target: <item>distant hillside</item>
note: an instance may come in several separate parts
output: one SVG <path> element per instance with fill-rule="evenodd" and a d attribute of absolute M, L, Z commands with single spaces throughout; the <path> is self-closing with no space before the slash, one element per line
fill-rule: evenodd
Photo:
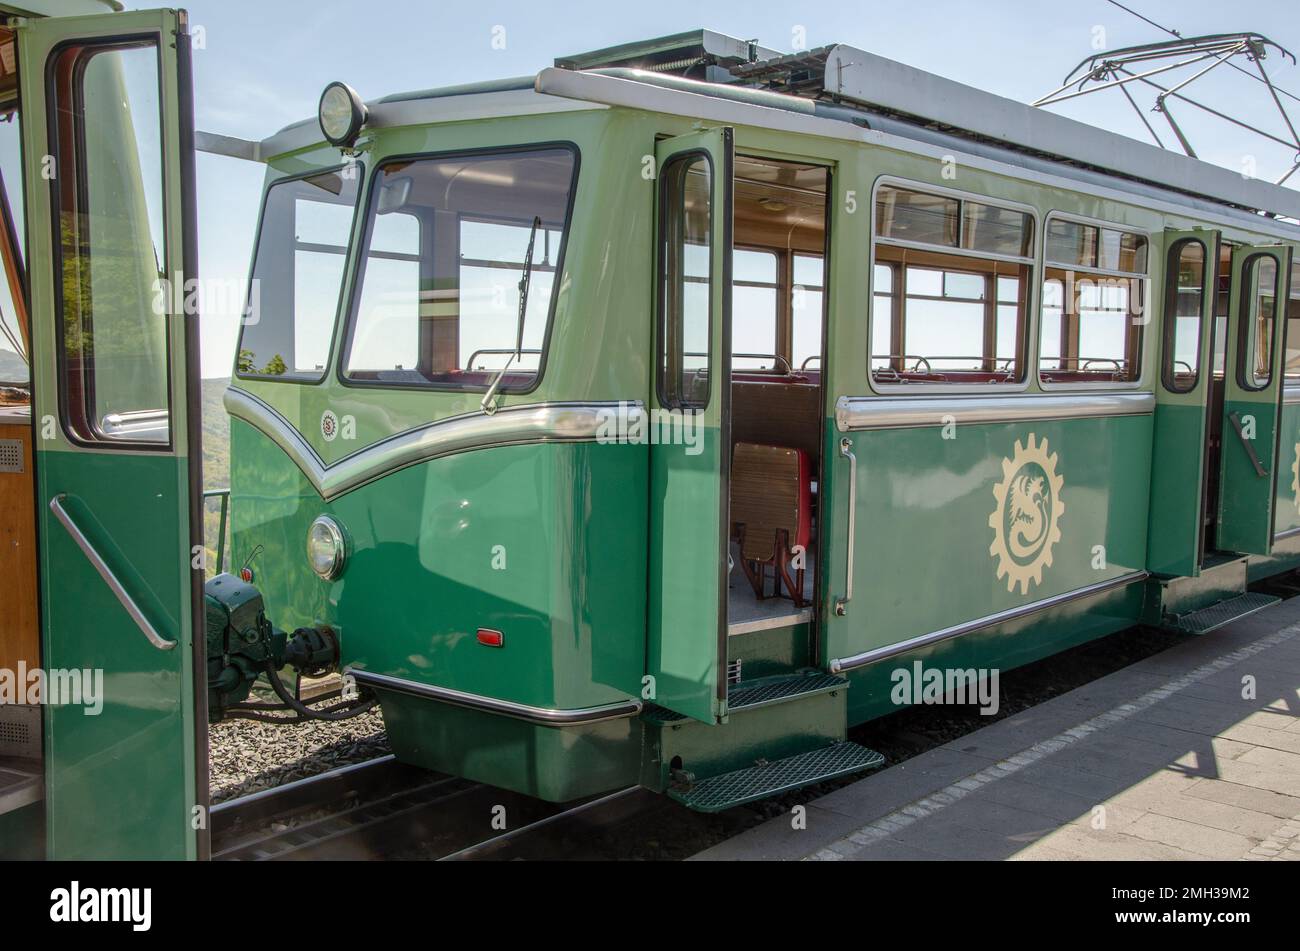
<path fill-rule="evenodd" d="M 224 378 L 201 381 L 204 469 L 204 490 L 229 488 L 229 418 L 223 406 L 223 396 L 229 381 Z M 220 505 L 214 500 L 205 505 L 205 537 L 208 550 L 209 574 L 216 572 L 216 543 L 218 534 Z"/>
<path fill-rule="evenodd" d="M 28 378 L 28 370 L 26 362 L 19 356 L 11 350 L 5 349 L 0 349 L 0 381 L 9 382 L 25 382 Z"/>
<path fill-rule="evenodd" d="M 229 419 L 223 404 L 223 398 L 229 382 L 227 378 L 203 380 L 201 384 L 204 464 L 204 489 L 225 488 L 229 486 Z"/>

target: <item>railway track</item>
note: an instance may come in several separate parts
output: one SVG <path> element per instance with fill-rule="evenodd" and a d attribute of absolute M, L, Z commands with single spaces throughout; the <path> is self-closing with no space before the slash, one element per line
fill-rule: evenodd
<path fill-rule="evenodd" d="M 213 860 L 221 861 L 263 861 L 402 858 L 467 861 L 543 857 L 555 847 L 555 839 L 627 819 L 656 798 L 634 787 L 573 804 L 555 805 L 489 786 L 408 766 L 388 756 L 335 770 L 214 806 L 212 813 Z"/>

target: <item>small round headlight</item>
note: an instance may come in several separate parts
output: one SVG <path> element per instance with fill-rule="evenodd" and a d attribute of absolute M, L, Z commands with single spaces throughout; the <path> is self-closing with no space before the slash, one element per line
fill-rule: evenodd
<path fill-rule="evenodd" d="M 335 146 L 348 147 L 355 142 L 367 117 L 366 109 L 357 93 L 343 82 L 332 82 L 324 88 L 318 107 L 318 119 L 322 133 L 329 142 Z"/>
<path fill-rule="evenodd" d="M 325 580 L 334 580 L 342 573 L 347 555 L 346 537 L 339 523 L 331 516 L 321 515 L 310 526 L 306 543 L 308 561 L 313 571 Z"/>

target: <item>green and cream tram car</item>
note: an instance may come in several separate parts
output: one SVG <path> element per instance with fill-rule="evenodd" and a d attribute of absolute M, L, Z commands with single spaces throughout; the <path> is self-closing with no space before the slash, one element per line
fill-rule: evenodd
<path fill-rule="evenodd" d="M 945 689 L 1144 622 L 1200 634 L 1272 601 L 1247 585 L 1300 564 L 1300 378 L 1287 323 L 1300 317 L 1300 195 L 839 45 L 788 56 L 705 30 L 563 58 L 534 76 L 361 100 L 342 82 L 323 91 L 320 114 L 255 143 L 197 134 L 198 147 L 266 164 L 266 185 L 231 388 L 230 573 L 204 584 L 195 319 L 155 286 L 186 286 L 196 274 L 189 46 L 184 13 L 139 12 L 11 20 L 0 48 L 6 109 L 22 124 L 22 170 L 5 168 L 7 318 L 29 371 L 0 413 L 0 530 L 23 540 L 0 551 L 3 666 L 104 672 L 101 711 L 50 703 L 36 714 L 39 766 L 0 790 L 0 842 L 45 825 L 36 854 L 205 857 L 206 725 L 247 706 L 251 682 L 279 671 L 340 671 L 358 709 L 377 700 L 398 759 L 558 802 L 639 784 L 710 811 L 880 765 L 883 758 L 846 738 L 850 726 L 897 709 L 896 671 L 935 671 Z"/>

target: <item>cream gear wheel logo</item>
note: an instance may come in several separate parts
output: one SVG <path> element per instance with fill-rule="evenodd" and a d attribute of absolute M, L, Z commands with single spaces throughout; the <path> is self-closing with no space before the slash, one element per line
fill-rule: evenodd
<path fill-rule="evenodd" d="M 1024 446 L 1017 440 L 1013 457 L 1002 461 L 1003 479 L 992 488 L 997 504 L 988 521 L 995 535 L 989 551 L 997 560 L 997 578 L 1007 578 L 1007 591 L 1014 591 L 1018 584 L 1022 594 L 1027 594 L 1031 585 L 1041 584 L 1043 570 L 1052 564 L 1053 547 L 1061 538 L 1059 522 L 1065 508 L 1061 495 L 1064 480 L 1057 472 L 1058 455 L 1049 453 L 1047 439 L 1037 443 L 1034 434 L 1030 432 Z"/>

